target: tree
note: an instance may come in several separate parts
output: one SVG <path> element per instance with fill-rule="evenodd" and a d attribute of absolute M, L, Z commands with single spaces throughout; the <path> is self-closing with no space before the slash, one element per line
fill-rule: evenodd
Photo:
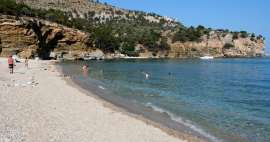
<path fill-rule="evenodd" d="M 247 32 L 245 31 L 240 31 L 240 37 L 243 38 L 247 38 L 249 36 Z"/>
<path fill-rule="evenodd" d="M 233 32 L 233 38 L 232 36 L 233 40 L 235 40 L 239 38 L 239 34 L 237 32 Z"/>
<path fill-rule="evenodd" d="M 138 56 L 138 54 L 135 50 L 135 45 L 134 41 L 128 40 L 129 41 L 122 42 L 121 48 L 120 52 L 121 50 L 121 53 L 126 54 L 129 56 Z"/>
<path fill-rule="evenodd" d="M 252 32 L 250 40 L 253 41 L 255 41 L 256 35 L 253 33 Z"/>
<path fill-rule="evenodd" d="M 112 52 L 118 49 L 119 47 L 119 40 L 115 37 L 112 34 L 112 28 L 110 26 L 106 25 L 102 25 L 94 29 L 92 34 L 93 34 L 94 39 L 94 43 L 96 47 L 101 49 L 106 52 Z"/>
<path fill-rule="evenodd" d="M 170 45 L 168 43 L 168 39 L 166 37 L 162 37 L 160 43 L 160 47 L 159 45 L 160 49 L 169 50 L 170 49 Z"/>
<path fill-rule="evenodd" d="M 44 25 L 42 23 L 35 20 L 33 21 L 29 21 L 29 25 L 28 23 L 27 27 L 29 30 L 32 29 L 36 35 L 38 40 L 38 47 L 37 51 L 38 55 L 41 59 L 49 59 L 50 53 L 55 48 L 57 47 L 58 41 L 64 38 L 64 35 L 60 32 L 55 33 L 53 39 L 52 37 L 49 41 L 48 38 L 48 36 L 51 34 L 52 30 L 53 29 L 50 29 L 46 31 L 42 31 L 42 29 Z"/>
<path fill-rule="evenodd" d="M 234 45 L 230 43 L 226 43 L 223 48 L 225 49 L 229 49 L 234 48 Z"/>

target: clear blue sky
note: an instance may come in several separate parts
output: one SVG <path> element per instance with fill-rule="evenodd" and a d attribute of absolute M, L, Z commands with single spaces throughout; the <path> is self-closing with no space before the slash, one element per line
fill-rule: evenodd
<path fill-rule="evenodd" d="M 175 18 L 182 23 L 187 26 L 193 26 L 202 25 L 207 27 L 216 28 L 221 28 L 240 31 L 241 30 L 245 30 L 249 32 L 254 32 L 254 33 L 263 35 L 266 39 L 267 52 L 270 53 L 270 0 L 99 0 L 102 2 L 107 2 L 107 3 L 118 7 L 135 10 L 139 10 L 149 12 L 154 12 L 164 16 L 167 16 Z"/>

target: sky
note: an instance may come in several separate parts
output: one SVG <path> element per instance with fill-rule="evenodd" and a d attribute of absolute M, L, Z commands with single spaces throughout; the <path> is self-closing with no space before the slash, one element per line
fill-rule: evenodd
<path fill-rule="evenodd" d="M 147 12 L 153 12 L 161 15 L 170 17 L 175 18 L 186 26 L 196 26 L 200 25 L 217 29 L 227 29 L 235 31 L 239 31 L 244 30 L 257 35 L 262 34 L 266 39 L 266 52 L 270 54 L 270 0 L 100 0 L 100 2 L 106 2 L 109 4 L 122 8 L 134 10 L 139 10 Z"/>

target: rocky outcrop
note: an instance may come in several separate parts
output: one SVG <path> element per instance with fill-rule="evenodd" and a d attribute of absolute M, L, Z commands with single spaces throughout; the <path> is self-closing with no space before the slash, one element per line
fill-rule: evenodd
<path fill-rule="evenodd" d="M 233 35 L 231 33 L 227 33 L 215 31 L 211 31 L 209 36 L 204 36 L 200 42 L 188 42 L 182 43 L 178 42 L 174 43 L 171 43 L 171 49 L 169 53 L 168 52 L 168 57 L 175 58 L 197 57 L 210 55 L 216 57 L 252 57 L 263 56 L 264 54 L 264 50 L 265 46 L 263 38 L 252 38 L 250 37 L 233 39 Z"/>
<path fill-rule="evenodd" d="M 89 52 L 93 49 L 88 46 L 88 42 L 90 35 L 84 32 L 70 28 L 54 23 L 38 19 L 26 17 L 22 17 L 18 18 L 11 16 L 2 15 L 0 18 L 0 33 L 1 45 L 0 43 L 1 51 L 1 56 L 7 56 L 13 54 L 17 54 L 22 57 L 32 57 L 36 55 L 40 57 L 45 59 L 49 57 L 51 52 L 53 51 L 59 55 L 69 54 L 70 51 L 75 52 L 77 51 L 81 53 L 82 51 Z"/>

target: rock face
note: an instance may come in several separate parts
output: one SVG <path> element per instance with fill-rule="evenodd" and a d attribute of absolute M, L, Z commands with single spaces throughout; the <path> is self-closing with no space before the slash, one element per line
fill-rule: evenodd
<path fill-rule="evenodd" d="M 182 43 L 178 42 L 174 43 L 171 43 L 171 49 L 167 57 L 176 58 L 197 57 L 210 55 L 216 57 L 252 57 L 263 56 L 264 54 L 264 50 L 265 46 L 263 38 L 257 39 L 253 39 L 249 37 L 243 38 L 239 37 L 238 39 L 233 39 L 233 35 L 230 33 L 224 34 L 223 32 L 213 31 L 211 31 L 209 37 L 206 36 L 202 37 L 202 41 L 200 42 L 188 42 Z"/>
<path fill-rule="evenodd" d="M 38 54 L 41 54 L 40 57 L 47 58 L 49 57 L 51 51 L 55 52 L 62 55 L 74 53 L 73 57 L 81 55 L 75 54 L 76 50 L 80 53 L 83 51 L 88 52 L 92 50 L 88 45 L 89 34 L 73 29 L 54 23 L 37 19 L 25 17 L 21 17 L 17 20 L 16 17 L 2 15 L 0 18 L 0 40 L 1 56 L 8 56 L 12 54 L 17 54 L 22 57 L 32 57 Z"/>
<path fill-rule="evenodd" d="M 265 46 L 263 38 L 252 38 L 250 37 L 233 39 L 233 33 L 227 33 L 216 31 L 212 31 L 209 36 L 206 35 L 202 37 L 201 41 L 197 42 L 178 42 L 172 43 L 170 40 L 169 43 L 170 49 L 168 50 L 149 51 L 142 46 L 139 47 L 142 52 L 138 53 L 142 57 L 149 58 L 198 58 L 203 56 L 226 57 L 257 57 L 264 56 L 264 50 Z"/>

